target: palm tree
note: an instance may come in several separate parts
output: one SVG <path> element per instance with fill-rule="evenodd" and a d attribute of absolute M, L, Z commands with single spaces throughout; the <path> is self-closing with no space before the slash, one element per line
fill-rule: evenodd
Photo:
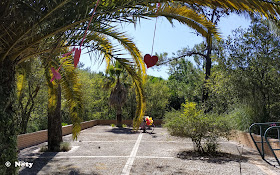
<path fill-rule="evenodd" d="M 0 35 L 0 81 L 0 138 L 1 142 L 0 149 L 1 154 L 0 161 L 0 174 L 15 174 L 15 167 L 6 168 L 3 164 L 8 160 L 12 162 L 16 161 L 16 137 L 14 117 L 15 89 L 15 66 L 20 63 L 36 55 L 40 55 L 44 53 L 49 53 L 53 50 L 52 46 L 45 45 L 49 39 L 60 40 L 62 35 L 68 35 L 67 46 L 78 44 L 81 39 L 80 35 L 83 31 L 90 17 L 88 15 L 95 4 L 90 0 L 81 1 L 79 0 L 61 0 L 39 1 L 28 0 L 24 1 L 18 0 L 2 0 L 0 3 L 0 27 L 2 32 Z M 110 22 L 136 22 L 137 18 L 154 17 L 158 15 L 167 17 L 170 20 L 175 19 L 195 29 L 205 37 L 205 31 L 211 30 L 214 36 L 217 34 L 215 26 L 211 22 L 206 20 L 203 16 L 196 13 L 185 6 L 170 7 L 175 3 L 167 0 L 162 0 L 162 8 L 156 14 L 155 0 L 138 1 L 133 0 L 127 1 L 117 0 L 115 1 L 107 1 L 99 5 L 89 30 L 93 32 L 91 36 L 102 33 L 108 36 L 115 37 L 115 35 L 110 35 L 108 32 L 113 29 Z M 145 67 L 140 53 L 131 41 L 129 51 L 133 58 L 129 60 L 117 58 L 115 53 L 106 49 L 108 45 L 99 46 L 95 44 L 96 49 L 102 50 L 107 59 L 117 59 L 133 78 L 136 86 L 137 98 L 138 104 L 136 121 L 140 121 L 144 111 L 143 85 L 145 76 Z M 257 11 L 267 16 L 277 16 L 280 10 L 276 3 L 257 0 L 244 1 L 228 0 L 219 0 L 215 1 L 201 0 L 188 1 L 182 0 L 177 2 L 191 5 L 195 4 L 205 6 L 224 8 L 254 12 Z M 120 43 L 127 49 L 126 41 L 121 38 Z M 86 39 L 90 42 L 90 36 Z M 64 47 L 64 45 L 60 45 L 57 47 Z"/>
<path fill-rule="evenodd" d="M 120 81 L 120 77 L 124 72 L 124 70 L 119 62 L 115 62 L 114 65 L 108 65 L 106 72 L 107 73 L 108 73 L 112 80 L 113 77 L 113 81 L 107 82 L 110 83 L 112 87 L 113 84 L 116 84 L 112 88 L 111 93 L 109 99 L 109 103 L 116 111 L 116 115 L 117 127 L 122 127 L 122 108 L 127 99 L 127 93 L 128 93 L 127 89 L 124 84 Z M 116 83 L 113 82 L 115 82 L 115 78 L 116 79 Z"/>
<path fill-rule="evenodd" d="M 62 141 L 62 131 L 61 122 L 62 118 L 61 113 L 61 97 L 62 91 L 68 104 L 70 117 L 73 124 L 72 135 L 73 139 L 77 139 L 77 136 L 81 129 L 80 124 L 81 121 L 83 108 L 82 101 L 81 85 L 79 82 L 79 76 L 72 64 L 73 62 L 73 57 L 69 56 L 67 60 L 64 63 L 59 73 L 62 74 L 61 80 L 53 81 L 51 83 L 52 73 L 50 67 L 55 65 L 59 59 L 48 59 L 52 61 L 47 62 L 45 61 L 45 71 L 46 79 L 48 87 L 48 150 L 53 151 L 60 150 L 60 144 Z"/>

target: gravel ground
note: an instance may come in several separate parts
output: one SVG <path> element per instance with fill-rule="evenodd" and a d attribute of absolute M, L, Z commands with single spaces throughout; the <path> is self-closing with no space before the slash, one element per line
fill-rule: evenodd
<path fill-rule="evenodd" d="M 67 152 L 47 152 L 43 153 L 38 151 L 45 143 L 21 150 L 19 154 L 19 160 L 26 162 L 33 163 L 32 168 L 22 167 L 19 174 L 26 175 L 63 174 L 116 175 L 126 174 L 137 175 L 170 175 L 174 174 L 191 175 L 239 175 L 241 166 L 242 175 L 275 175 L 280 174 L 280 170 L 279 166 L 274 167 L 269 165 L 263 161 L 255 150 L 248 148 L 231 141 L 220 139 L 220 151 L 233 156 L 216 158 L 202 157 L 193 157 L 187 153 L 194 148 L 190 139 L 174 137 L 169 135 L 165 128 L 155 128 L 154 133 L 133 133 L 129 128 L 121 129 L 108 126 L 96 126 L 82 131 L 77 141 L 71 141 L 71 135 L 64 136 L 63 140 L 71 143 L 72 149 Z M 241 164 L 238 158 L 239 154 L 238 149 L 243 151 Z M 268 158 L 271 162 L 275 163 L 274 159 Z"/>

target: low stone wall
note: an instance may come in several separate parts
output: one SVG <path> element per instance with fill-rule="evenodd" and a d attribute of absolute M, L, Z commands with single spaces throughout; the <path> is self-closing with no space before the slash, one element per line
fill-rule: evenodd
<path fill-rule="evenodd" d="M 28 147 L 42 143 L 47 141 L 47 139 L 48 135 L 47 130 L 42 130 L 36 132 L 18 135 L 17 137 L 17 141 L 18 149 L 22 149 Z M 81 124 L 81 128 L 82 130 L 87 128 L 92 127 L 96 125 L 105 125 L 116 124 L 116 120 L 92 120 L 90 121 L 82 122 Z M 68 125 L 66 126 L 62 126 L 62 136 L 67 135 L 72 133 L 72 125 Z M 123 120 L 123 124 L 125 124 L 129 126 L 132 126 L 132 120 Z M 154 120 L 154 124 L 157 126 L 159 126 L 162 124 L 162 120 Z"/>
<path fill-rule="evenodd" d="M 17 136 L 17 141 L 18 149 L 26 148 L 27 147 L 41 143 L 45 142 L 47 139 L 47 130 L 42 130 L 40 131 L 35 132 L 31 133 L 23 134 Z"/>
<path fill-rule="evenodd" d="M 244 132 L 240 131 L 233 131 L 231 135 L 232 135 L 230 139 L 234 141 L 244 145 L 246 146 L 254 149 L 257 150 L 257 149 L 249 133 Z M 270 138 L 268 139 L 270 143 L 272 148 L 275 149 L 280 149 L 280 143 L 278 139 L 274 139 Z M 264 149 L 265 155 L 268 155 L 273 156 L 273 154 L 269 148 L 269 147 L 265 142 L 264 145 Z M 252 134 L 252 135 L 256 142 L 257 141 L 261 141 L 261 137 L 260 135 Z M 276 153 L 277 157 L 280 157 L 280 151 L 273 151 Z M 261 143 L 257 143 L 258 148 L 261 150 Z"/>
<path fill-rule="evenodd" d="M 42 143 L 47 141 L 48 135 L 48 131 L 46 130 L 43 130 L 35 132 L 31 133 L 23 134 L 17 136 L 17 141 L 18 149 L 20 149 L 28 147 Z M 82 130 L 87 128 L 92 127 L 99 124 L 99 120 L 91 120 L 93 121 L 82 122 L 81 124 L 81 128 Z M 68 125 L 66 126 L 62 126 L 62 136 L 67 135 L 72 133 L 72 125 Z"/>
<path fill-rule="evenodd" d="M 97 120 L 100 122 L 97 124 L 102 125 L 106 125 L 115 124 L 116 126 L 116 120 Z M 162 120 L 155 119 L 154 121 L 153 119 L 153 123 L 156 125 L 154 126 L 161 126 L 163 124 Z M 131 120 L 122 120 L 122 123 L 127 125 L 128 126 L 132 126 L 133 121 Z"/>

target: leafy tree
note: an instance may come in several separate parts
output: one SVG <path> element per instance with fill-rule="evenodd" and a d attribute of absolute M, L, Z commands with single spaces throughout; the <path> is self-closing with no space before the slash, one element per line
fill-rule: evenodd
<path fill-rule="evenodd" d="M 146 115 L 147 115 L 155 119 L 162 119 L 168 106 L 168 99 L 170 98 L 170 94 L 169 89 L 167 85 L 167 81 L 160 78 L 149 76 L 147 81 L 145 85 L 146 105 Z"/>
<path fill-rule="evenodd" d="M 232 120 L 232 122 L 237 129 L 245 130 L 254 122 L 279 121 L 279 105 L 278 101 L 279 97 L 279 70 L 279 59 L 275 59 L 279 57 L 279 38 L 275 37 L 273 33 L 269 31 L 269 26 L 263 21 L 257 20 L 253 20 L 249 28 L 250 29 L 238 29 L 233 32 L 234 36 L 223 41 L 221 46 L 223 49 L 217 58 L 218 64 L 213 67 L 213 73 L 208 84 L 210 91 L 211 98 L 210 100 L 213 105 L 213 111 L 220 113 L 227 113 L 226 117 Z"/>
<path fill-rule="evenodd" d="M 213 53 L 216 49 L 215 45 L 217 44 L 217 40 L 221 40 L 214 32 L 213 34 L 213 30 L 200 30 L 196 27 L 192 27 L 197 31 L 198 35 L 202 35 L 206 40 L 200 45 L 192 50 L 185 50 L 185 53 L 176 58 L 167 58 L 166 54 L 161 55 L 161 61 L 164 61 L 157 64 L 159 65 L 164 64 L 182 57 L 189 56 L 201 57 L 204 61 L 203 67 L 205 71 L 205 80 L 203 86 L 202 97 L 202 101 L 204 104 L 205 112 L 211 111 L 213 107 L 211 103 L 207 101 L 209 97 L 209 90 L 207 84 L 207 82 L 211 75 L 211 71 L 213 58 Z M 239 2 L 242 4 L 236 4 L 236 2 L 226 1 L 228 2 L 219 2 L 211 3 L 205 2 L 205 4 L 201 2 L 191 3 L 185 3 L 184 6 L 198 14 L 202 16 L 208 21 L 212 22 L 216 26 L 222 16 L 228 15 L 233 12 L 240 14 L 246 11 L 253 16 L 252 13 L 254 13 L 250 8 L 254 6 L 259 12 L 267 17 L 266 11 L 268 6 L 261 9 L 255 5 L 258 4 L 265 3 L 262 1 L 255 2 L 253 1 L 248 1 L 246 2 L 248 6 L 244 6 L 243 2 Z M 270 2 L 274 5 L 275 2 Z M 223 7 L 227 6 L 227 8 Z"/>
<path fill-rule="evenodd" d="M 109 91 L 104 89 L 103 85 L 106 80 L 106 79 L 105 75 L 92 72 L 88 70 L 80 70 L 81 78 L 81 86 L 83 94 L 83 101 L 84 111 L 83 116 L 84 116 L 83 120 L 86 121 L 96 119 L 112 119 L 113 115 L 109 105 L 109 99 L 110 93 Z"/>
<path fill-rule="evenodd" d="M 20 130 L 19 132 L 22 134 L 26 133 L 27 131 L 28 122 L 31 117 L 32 112 L 34 111 L 34 107 L 36 106 L 36 97 L 38 93 L 41 88 L 42 80 L 43 76 L 40 72 L 40 66 L 38 66 L 39 62 L 37 59 L 33 59 L 35 60 L 30 60 L 21 64 L 17 67 L 17 76 L 16 74 L 17 82 L 17 86 L 18 108 L 17 114 L 18 118 L 18 123 Z"/>
<path fill-rule="evenodd" d="M 202 71 L 198 68 L 197 68 L 189 61 L 187 61 L 185 57 L 183 57 L 176 60 L 170 62 L 169 70 L 169 74 L 168 85 L 171 91 L 171 96 L 169 104 L 169 107 L 177 110 L 181 108 L 181 104 L 185 102 L 186 100 L 193 101 L 199 103 L 201 100 L 201 96 L 203 80 L 203 75 Z M 180 57 L 184 55 L 184 54 L 187 49 L 182 49 L 184 50 L 179 50 L 177 54 Z"/>

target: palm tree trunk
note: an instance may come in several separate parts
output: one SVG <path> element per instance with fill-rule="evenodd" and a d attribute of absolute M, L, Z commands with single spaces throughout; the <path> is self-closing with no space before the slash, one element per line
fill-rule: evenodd
<path fill-rule="evenodd" d="M 117 116 L 116 120 L 117 118 L 117 122 L 116 126 L 118 127 L 122 127 L 122 109 L 120 108 L 116 110 L 116 118 Z"/>
<path fill-rule="evenodd" d="M 207 82 L 210 77 L 211 73 L 212 62 L 211 58 L 212 50 L 212 34 L 210 33 L 208 33 L 208 37 L 206 38 L 207 42 L 207 51 L 205 59 L 206 59 L 205 72 L 205 78 L 203 87 L 202 102 L 204 104 L 205 108 L 204 113 L 207 113 L 211 111 L 212 109 L 212 104 L 210 104 L 207 102 L 209 97 L 209 87 L 207 87 Z M 213 19 L 215 14 L 215 10 L 214 9 L 211 21 L 213 22 Z"/>
<path fill-rule="evenodd" d="M 58 151 L 60 147 L 60 143 L 62 142 L 62 134 L 61 115 L 61 89 L 60 84 L 57 84 L 52 87 L 49 87 L 49 95 L 48 114 L 48 150 L 51 151 Z"/>
<path fill-rule="evenodd" d="M 15 114 L 15 90 L 16 86 L 15 81 L 15 64 L 10 59 L 6 58 L 0 63 L 0 174 L 16 174 L 16 169 L 14 163 L 17 159 L 17 138 Z M 8 160 L 11 163 L 11 167 L 6 167 L 5 164 Z"/>
<path fill-rule="evenodd" d="M 206 63 L 205 80 L 203 90 L 202 102 L 205 103 L 208 99 L 209 95 L 209 91 L 208 87 L 206 87 L 207 80 L 208 80 L 211 74 L 211 72 L 212 62 L 209 54 L 209 57 L 207 53 Z"/>

